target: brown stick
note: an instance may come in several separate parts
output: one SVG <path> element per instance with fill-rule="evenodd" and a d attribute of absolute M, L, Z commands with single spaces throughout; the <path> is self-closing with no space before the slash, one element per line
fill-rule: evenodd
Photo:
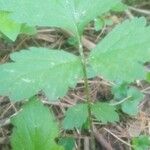
<path fill-rule="evenodd" d="M 107 150 L 113 150 L 113 149 L 110 143 L 108 143 L 104 137 L 100 134 L 99 135 L 99 131 L 95 128 L 97 127 L 94 127 L 94 135 L 98 143 L 99 141 L 100 145 L 101 145 Z"/>

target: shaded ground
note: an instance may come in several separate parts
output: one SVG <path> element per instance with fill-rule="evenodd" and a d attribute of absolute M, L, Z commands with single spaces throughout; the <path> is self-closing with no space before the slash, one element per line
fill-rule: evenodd
<path fill-rule="evenodd" d="M 131 118 L 125 115 L 122 115 L 120 123 L 114 124 L 103 125 L 95 121 L 95 136 L 97 143 L 97 150 L 130 150 L 130 139 L 139 135 L 142 133 L 150 134 L 150 85 L 142 81 L 137 85 L 140 89 L 145 91 L 145 98 L 140 106 L 140 112 L 137 117 Z M 76 53 L 76 47 L 69 45 L 66 41 L 68 35 L 57 29 L 43 28 L 38 30 L 38 34 L 33 37 L 29 37 L 22 35 L 17 39 L 15 43 L 9 42 L 9 43 L 2 39 L 0 41 L 0 63 L 5 63 L 3 62 L 9 61 L 9 55 L 11 52 L 18 51 L 23 48 L 27 48 L 30 46 L 40 46 L 54 48 L 62 48 L 68 51 L 72 50 L 72 53 Z M 124 13 L 116 14 L 108 14 L 107 17 L 111 19 L 114 25 L 104 27 L 101 31 L 97 32 L 94 31 L 92 23 L 88 26 L 86 30 L 84 35 L 83 42 L 85 49 L 85 53 L 88 54 L 89 50 L 94 47 L 96 43 L 100 40 L 118 23 L 127 18 L 130 18 L 134 16 L 141 16 L 143 15 L 147 17 L 147 20 L 150 20 L 150 0 L 144 1 L 139 0 L 139 3 L 134 3 L 133 0 L 128 0 L 128 3 L 133 4 L 133 5 L 129 10 Z M 10 150 L 10 143 L 9 139 L 12 131 L 12 127 L 10 123 L 10 117 L 17 112 L 22 104 L 21 102 L 13 103 L 6 97 L 0 97 L 0 150 Z M 40 97 L 45 105 L 52 106 L 57 118 L 59 119 L 63 118 L 64 114 L 64 109 L 70 107 L 78 102 L 83 102 L 84 98 L 83 85 L 83 81 L 79 81 L 79 82 L 74 90 L 70 90 L 66 96 L 63 99 L 62 97 L 61 102 L 52 103 L 45 100 L 48 100 L 43 96 Z M 113 96 L 110 91 L 111 87 L 110 83 L 99 77 L 89 80 L 89 83 L 91 91 L 91 96 L 94 101 L 100 100 L 109 101 Z M 76 149 L 89 150 L 90 144 L 90 137 L 81 133 L 78 131 L 70 134 L 75 137 L 77 142 L 77 146 Z"/>

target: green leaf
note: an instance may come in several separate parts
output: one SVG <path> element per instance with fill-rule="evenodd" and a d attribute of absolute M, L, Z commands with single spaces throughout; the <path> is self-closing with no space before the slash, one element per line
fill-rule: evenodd
<path fill-rule="evenodd" d="M 75 139 L 71 138 L 67 137 L 69 138 L 63 138 L 59 139 L 59 144 L 63 146 L 65 149 L 66 150 L 73 150 L 75 146 Z"/>
<path fill-rule="evenodd" d="M 121 2 L 120 2 L 115 6 L 114 6 L 111 10 L 115 12 L 122 12 L 126 10 L 128 8 L 127 5 L 126 5 Z"/>
<path fill-rule="evenodd" d="M 128 91 L 128 97 L 132 97 L 130 98 L 123 103 L 122 104 L 122 108 L 123 112 L 124 112 L 130 115 L 136 115 L 138 112 L 138 107 L 139 103 L 143 100 L 143 94 L 138 90 L 134 88 L 130 88 Z"/>
<path fill-rule="evenodd" d="M 92 108 L 92 112 L 93 114 L 96 118 L 98 120 L 105 124 L 108 122 L 115 123 L 113 122 L 119 121 L 119 117 L 116 111 L 115 112 L 115 107 L 112 106 L 107 103 L 97 103 L 93 105 Z"/>
<path fill-rule="evenodd" d="M 150 82 L 150 73 L 149 71 L 146 75 L 146 81 Z"/>
<path fill-rule="evenodd" d="M 66 112 L 65 114 L 65 118 L 63 124 L 64 129 L 68 129 L 81 128 L 82 126 L 86 121 L 88 117 L 88 112 L 87 105 L 85 104 L 78 104 L 74 106 L 69 108 Z"/>
<path fill-rule="evenodd" d="M 23 106 L 23 110 L 22 110 L 15 116 L 11 119 L 12 124 L 14 125 L 12 137 L 11 135 L 11 141 L 12 149 L 15 150 L 63 150 L 63 148 L 55 143 L 55 138 L 58 137 L 58 133 L 59 134 L 57 125 L 54 120 L 53 115 L 49 112 L 48 108 L 44 107 L 42 103 L 38 100 L 34 98 L 28 102 Z"/>
<path fill-rule="evenodd" d="M 124 81 L 131 82 L 137 79 L 142 79 L 144 78 L 146 73 L 145 72 L 143 65 L 143 63 L 149 60 L 150 60 L 150 30 L 150 26 L 147 27 L 145 18 L 135 18 L 131 20 L 127 20 L 120 24 L 101 41 L 92 52 L 89 59 L 91 64 L 98 75 L 101 75 L 110 80 Z"/>
<path fill-rule="evenodd" d="M 0 32 L 1 32 L 6 36 L 13 41 L 15 41 L 17 37 L 20 32 L 21 25 L 13 21 L 10 17 L 10 13 L 2 11 L 0 11 Z"/>
<path fill-rule="evenodd" d="M 127 97 L 127 95 L 129 84 L 125 82 L 121 82 L 121 83 L 116 84 L 113 86 L 112 87 L 112 94 L 114 95 L 114 99 L 118 101 L 122 100 Z"/>
<path fill-rule="evenodd" d="M 43 4 L 42 0 L 13 0 L 7 0 L 7 4 L 5 0 L 0 0 L 0 9 L 12 12 L 12 18 L 18 22 L 23 23 L 27 23 L 28 25 L 35 26 L 35 25 L 42 26 L 46 26 L 59 27 L 71 32 L 75 35 L 79 35 L 79 33 L 82 33 L 84 28 L 90 21 L 95 19 L 98 16 L 108 11 L 119 2 L 121 1 L 119 0 L 94 0 L 94 4 L 92 0 L 45 0 Z"/>
<path fill-rule="evenodd" d="M 150 146 L 150 136 L 142 135 L 138 137 L 132 139 L 132 145 L 134 148 L 134 150 L 149 150 Z"/>
<path fill-rule="evenodd" d="M 25 24 L 21 24 L 17 23 L 13 20 L 10 17 L 10 13 L 2 11 L 0 11 L 0 32 L 2 32 L 5 36 L 9 38 L 10 40 L 15 41 L 18 35 L 21 33 L 32 35 L 36 33 L 36 29 L 37 28 L 28 26 Z"/>
<path fill-rule="evenodd" d="M 27 24 L 22 24 L 21 28 L 20 33 L 24 34 L 33 35 L 37 33 L 36 27 L 30 26 L 25 25 Z"/>
<path fill-rule="evenodd" d="M 68 53 L 64 51 L 49 50 L 45 48 L 36 48 L 32 47 L 29 51 L 25 50 L 23 50 L 20 52 L 13 53 L 10 57 L 14 62 L 1 65 L 0 66 L 0 95 L 4 95 L 8 96 L 13 100 L 20 100 L 28 98 L 36 94 L 40 91 L 43 90 L 50 100 L 55 100 L 59 97 L 61 97 L 65 95 L 69 87 L 74 87 L 76 84 L 79 78 L 82 78 L 82 67 L 80 59 L 76 56 L 72 54 Z"/>
<path fill-rule="evenodd" d="M 70 37 L 67 39 L 67 43 L 72 46 L 78 46 L 78 42 L 76 38 L 74 37 Z"/>
<path fill-rule="evenodd" d="M 104 26 L 105 24 L 105 20 L 102 18 L 96 18 L 94 21 L 94 28 L 96 31 L 100 31 Z"/>

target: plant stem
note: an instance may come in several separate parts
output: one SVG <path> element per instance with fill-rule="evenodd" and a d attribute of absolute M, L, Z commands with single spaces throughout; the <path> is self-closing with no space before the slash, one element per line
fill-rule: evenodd
<path fill-rule="evenodd" d="M 85 93 L 88 106 L 88 121 L 90 128 L 91 140 L 92 138 L 91 143 L 92 143 L 91 145 L 91 149 L 94 150 L 95 150 L 95 146 L 94 133 L 92 122 L 92 109 L 91 111 L 92 107 L 92 103 L 91 99 L 89 86 L 88 83 L 87 68 L 86 64 L 86 60 L 85 56 L 83 52 L 83 46 L 81 42 L 81 38 L 80 37 L 78 41 L 79 43 L 79 51 L 82 63 L 82 64 L 84 79 Z"/>

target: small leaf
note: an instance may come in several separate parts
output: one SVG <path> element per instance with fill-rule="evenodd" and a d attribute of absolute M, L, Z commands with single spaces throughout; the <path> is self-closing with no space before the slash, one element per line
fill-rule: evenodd
<path fill-rule="evenodd" d="M 94 21 L 94 27 L 95 31 L 99 31 L 103 28 L 105 24 L 105 20 L 101 18 L 96 18 Z"/>
<path fill-rule="evenodd" d="M 10 18 L 10 13 L 2 11 L 0 11 L 0 32 L 1 32 L 6 36 L 13 41 L 15 41 L 17 37 L 20 32 L 21 24 L 19 24 L 14 21 Z"/>
<path fill-rule="evenodd" d="M 27 24 L 22 24 L 21 28 L 20 33 L 24 34 L 33 35 L 37 33 L 36 27 L 30 26 L 25 25 Z"/>
<path fill-rule="evenodd" d="M 23 106 L 23 110 L 16 115 L 18 116 L 14 116 L 11 120 L 12 124 L 14 125 L 12 137 L 11 135 L 11 141 L 12 149 L 15 150 L 63 150 L 63 148 L 55 143 L 55 139 L 58 135 L 59 134 L 57 125 L 54 120 L 53 115 L 49 112 L 48 108 L 44 107 L 42 103 L 38 100 L 35 98 L 28 102 Z"/>
<path fill-rule="evenodd" d="M 72 46 L 77 46 L 78 44 L 78 42 L 76 38 L 74 37 L 69 37 L 67 41 L 68 44 Z"/>
<path fill-rule="evenodd" d="M 120 2 L 115 6 L 114 6 L 111 10 L 115 12 L 122 12 L 126 10 L 128 8 L 127 5 L 126 5 L 121 2 Z"/>
<path fill-rule="evenodd" d="M 87 105 L 85 104 L 78 104 L 68 109 L 65 115 L 65 118 L 63 124 L 64 129 L 70 129 L 77 128 L 81 128 L 82 126 L 86 121 L 88 117 L 88 112 Z"/>
<path fill-rule="evenodd" d="M 150 59 L 150 30 L 150 26 L 146 26 L 146 22 L 145 18 L 133 18 L 135 19 L 125 21 L 119 25 L 102 40 L 96 47 L 92 52 L 90 56 L 90 63 L 93 67 L 97 74 L 105 77 L 106 79 L 114 81 L 123 81 L 132 82 L 135 80 L 137 80 L 145 78 L 146 73 L 143 66 L 143 63 L 149 61 Z"/>
<path fill-rule="evenodd" d="M 75 139 L 71 138 L 67 137 L 69 138 L 63 138 L 59 139 L 59 144 L 63 146 L 65 149 L 66 150 L 73 150 L 75 146 Z"/>
<path fill-rule="evenodd" d="M 142 135 L 138 137 L 132 139 L 132 145 L 134 148 L 134 150 L 149 150 L 150 146 L 150 136 Z"/>
<path fill-rule="evenodd" d="M 122 100 L 127 97 L 128 88 L 129 84 L 125 82 L 120 82 L 122 83 L 116 84 L 112 87 L 112 94 L 114 95 L 114 99 L 118 101 Z"/>
<path fill-rule="evenodd" d="M 49 50 L 45 48 L 36 48 L 32 47 L 29 51 L 25 50 L 23 50 L 20 52 L 12 53 L 11 58 L 14 62 L 1 65 L 0 66 L 0 95 L 8 96 L 13 100 L 21 100 L 29 98 L 34 95 L 38 93 L 39 91 L 43 90 L 50 100 L 55 100 L 65 95 L 69 87 L 74 87 L 79 79 L 82 78 L 82 67 L 80 59 L 76 56 L 72 54 L 68 53 L 64 51 Z"/>
<path fill-rule="evenodd" d="M 119 117 L 116 111 L 115 112 L 115 108 L 107 103 L 97 103 L 93 105 L 92 110 L 93 115 L 100 121 L 105 124 L 108 122 L 115 123 L 113 122 L 119 121 Z"/>
<path fill-rule="evenodd" d="M 150 72 L 148 72 L 146 76 L 146 79 L 149 83 L 150 81 Z"/>
<path fill-rule="evenodd" d="M 130 98 L 126 101 L 123 103 L 122 104 L 122 108 L 123 112 L 124 112 L 130 115 L 136 115 L 138 112 L 138 107 L 139 103 L 143 100 L 143 94 L 138 90 L 134 88 L 130 88 L 128 91 L 128 97 L 132 96 L 130 97 L 132 98 Z"/>
<path fill-rule="evenodd" d="M 98 16 L 99 16 L 108 11 L 119 2 L 121 1 L 119 0 L 94 0 L 94 4 L 92 0 L 45 0 L 43 4 L 42 0 L 13 0 L 7 0 L 7 4 L 5 0 L 0 0 L 0 10 L 3 10 L 12 12 L 12 18 L 18 22 L 22 23 L 26 23 L 29 25 L 34 26 L 38 25 L 39 26 L 44 26 L 59 27 L 73 33 L 73 35 L 77 36 L 83 32 L 84 28 L 89 22 L 93 20 Z"/>

